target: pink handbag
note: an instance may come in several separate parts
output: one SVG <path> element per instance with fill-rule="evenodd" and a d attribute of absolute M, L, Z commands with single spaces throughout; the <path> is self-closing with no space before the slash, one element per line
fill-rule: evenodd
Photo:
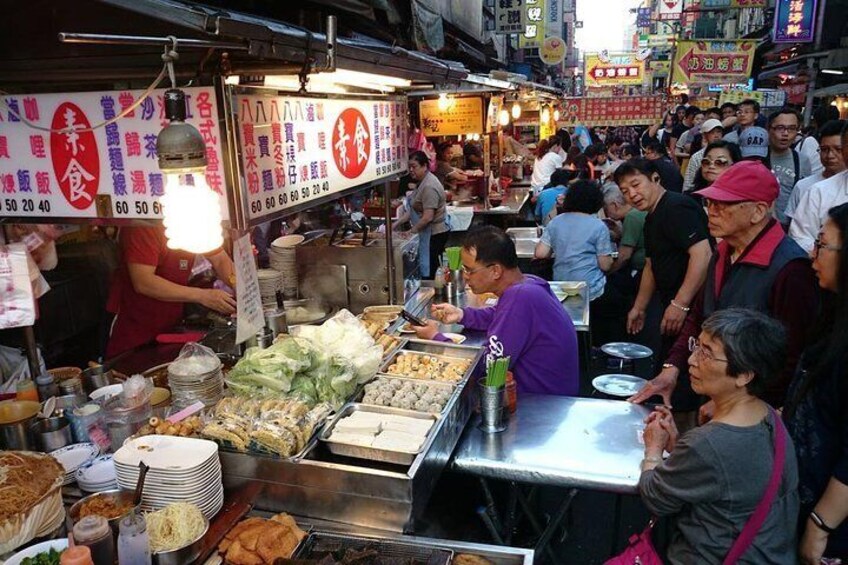
<path fill-rule="evenodd" d="M 786 443 L 786 430 L 779 415 L 770 407 L 770 413 L 775 427 L 774 440 L 775 459 L 769 482 L 763 496 L 738 537 L 735 541 L 724 560 L 722 565 L 734 565 L 752 543 L 765 520 L 779 488 L 781 480 L 785 461 Z M 663 562 L 652 543 L 651 534 L 656 520 L 652 519 L 644 531 L 630 537 L 628 547 L 620 554 L 606 561 L 604 565 L 662 565 Z"/>

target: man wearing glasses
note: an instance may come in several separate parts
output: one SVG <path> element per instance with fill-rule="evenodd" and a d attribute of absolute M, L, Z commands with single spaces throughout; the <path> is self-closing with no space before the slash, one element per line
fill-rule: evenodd
<path fill-rule="evenodd" d="M 811 252 L 813 244 L 821 226 L 827 217 L 827 212 L 831 207 L 848 202 L 848 176 L 845 157 L 848 156 L 848 130 L 845 129 L 848 122 L 841 120 L 833 120 L 825 124 L 821 129 L 821 139 L 819 149 L 820 160 L 824 168 L 822 173 L 804 179 L 797 184 L 790 197 L 786 212 L 791 219 L 789 234 L 805 251 Z"/>
<path fill-rule="evenodd" d="M 797 111 L 789 108 L 783 108 L 770 115 L 768 124 L 769 148 L 766 164 L 772 171 L 777 178 L 780 188 L 775 207 L 775 216 L 787 231 L 790 219 L 785 214 L 790 195 L 797 182 L 812 174 L 808 163 L 800 158 L 799 154 L 792 146 L 800 128 L 801 119 Z"/>
<path fill-rule="evenodd" d="M 438 332 L 439 322 L 450 324 L 462 323 L 468 329 L 486 331 L 488 358 L 510 357 L 510 369 L 514 375 L 518 392 L 572 396 L 577 396 L 579 385 L 579 359 L 576 331 L 570 318 L 546 281 L 536 276 L 523 274 L 519 268 L 514 242 L 504 231 L 492 226 L 484 226 L 471 231 L 467 235 L 461 252 L 462 274 L 466 284 L 476 295 L 492 293 L 499 297 L 496 306 L 481 308 L 460 308 L 447 304 L 434 304 L 431 313 L 434 319 L 425 326 L 414 328 L 419 338 L 441 341 L 450 340 Z"/>
<path fill-rule="evenodd" d="M 723 120 L 723 125 L 726 132 L 724 139 L 727 141 L 740 144 L 740 133 L 749 127 L 756 126 L 759 119 L 760 106 L 759 103 L 752 99 L 746 99 L 740 103 L 735 112 L 735 116 L 726 116 Z M 728 108 L 722 105 L 723 111 Z"/>
<path fill-rule="evenodd" d="M 788 333 L 787 362 L 781 379 L 770 383 L 763 398 L 775 407 L 782 406 L 785 394 L 801 352 L 806 344 L 806 331 L 816 322 L 818 298 L 816 280 L 806 253 L 786 235 L 772 215 L 772 206 L 779 193 L 779 186 L 774 175 L 759 162 L 741 161 L 731 167 L 710 186 L 695 193 L 703 197 L 707 208 L 710 235 L 721 240 L 709 264 L 706 281 L 694 302 L 661 373 L 629 400 L 640 403 L 655 395 L 661 395 L 667 405 L 680 376 L 688 368 L 689 340 L 699 334 L 701 323 L 715 311 L 731 307 L 745 307 L 765 312 L 783 323 Z M 702 413 L 710 414 L 708 405 Z"/>

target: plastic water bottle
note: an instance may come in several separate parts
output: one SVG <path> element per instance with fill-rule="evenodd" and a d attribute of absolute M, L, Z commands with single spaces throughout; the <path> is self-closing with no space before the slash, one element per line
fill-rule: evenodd
<path fill-rule="evenodd" d="M 142 515 L 132 512 L 120 521 L 119 527 L 118 550 L 118 561 L 119 565 L 151 565 L 151 555 L 149 547 L 149 538 L 145 519 Z"/>

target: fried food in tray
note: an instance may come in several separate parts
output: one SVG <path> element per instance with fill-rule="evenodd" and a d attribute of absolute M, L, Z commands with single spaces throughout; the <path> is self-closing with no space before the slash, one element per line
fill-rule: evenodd
<path fill-rule="evenodd" d="M 397 356 L 394 362 L 388 368 L 386 372 L 392 375 L 402 376 L 420 379 L 453 382 L 460 382 L 470 365 L 470 361 L 466 359 L 450 358 L 424 354 L 404 352 Z"/>
<path fill-rule="evenodd" d="M 279 560 L 289 558 L 300 542 L 307 534 L 299 528 L 292 517 L 283 513 L 274 516 L 270 519 L 252 517 L 241 521 L 228 532 L 217 548 L 219 553 L 224 556 L 224 562 L 229 565 L 271 565 Z"/>
<path fill-rule="evenodd" d="M 253 399 L 234 397 L 228 397 L 221 400 L 213 411 L 213 419 L 204 426 L 201 432 L 202 436 L 217 442 L 225 447 L 239 451 L 251 451 L 284 457 L 289 457 L 298 453 L 303 449 L 316 428 L 332 411 L 331 405 L 324 403 L 320 404 L 311 409 L 307 404 L 295 399 Z"/>
<path fill-rule="evenodd" d="M 452 561 L 452 565 L 494 565 L 491 561 L 480 556 L 475 555 L 471 554 L 457 554 Z"/>
<path fill-rule="evenodd" d="M 146 424 L 143 425 L 133 437 L 152 435 L 165 435 L 185 437 L 192 437 L 199 433 L 204 424 L 199 416 L 192 416 L 174 424 L 165 419 L 161 419 L 157 417 L 151 417 Z"/>

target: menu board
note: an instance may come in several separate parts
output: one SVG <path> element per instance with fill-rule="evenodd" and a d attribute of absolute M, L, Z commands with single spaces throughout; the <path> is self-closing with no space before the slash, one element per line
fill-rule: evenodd
<path fill-rule="evenodd" d="M 438 99 L 427 99 L 419 102 L 419 110 L 422 132 L 427 136 L 436 136 L 463 135 L 474 133 L 483 133 L 483 102 L 481 97 L 448 97 L 447 107 L 440 109 Z"/>
<path fill-rule="evenodd" d="M 560 122 L 564 122 L 570 125 L 582 124 L 588 126 L 626 126 L 651 124 L 660 122 L 666 109 L 666 102 L 664 96 L 660 95 L 651 96 L 633 96 L 594 98 L 563 98 L 563 109 Z"/>
<path fill-rule="evenodd" d="M 165 175 L 159 168 L 156 150 L 157 135 L 168 122 L 165 117 L 163 89 L 154 91 L 126 116 L 108 125 L 92 130 L 88 129 L 116 116 L 134 103 L 143 91 L 114 91 L 4 96 L 5 105 L 0 105 L 0 217 L 158 219 L 162 217 L 159 201 L 165 190 Z M 187 122 L 198 128 L 206 144 L 207 158 L 206 179 L 210 187 L 220 195 L 222 218 L 228 218 L 222 162 L 216 98 L 213 87 L 183 88 L 186 96 Z M 30 127 L 25 121 L 54 131 L 44 131 Z"/>
<path fill-rule="evenodd" d="M 288 96 L 237 95 L 235 99 L 242 171 L 248 200 L 247 212 L 251 221 L 354 187 L 405 172 L 407 166 L 406 103 L 404 98 L 359 99 L 319 98 Z"/>
<path fill-rule="evenodd" d="M 251 241 L 249 232 L 234 241 L 234 265 L 236 276 L 237 308 L 237 333 L 235 343 L 242 343 L 255 334 L 264 327 L 264 314 Z"/>

